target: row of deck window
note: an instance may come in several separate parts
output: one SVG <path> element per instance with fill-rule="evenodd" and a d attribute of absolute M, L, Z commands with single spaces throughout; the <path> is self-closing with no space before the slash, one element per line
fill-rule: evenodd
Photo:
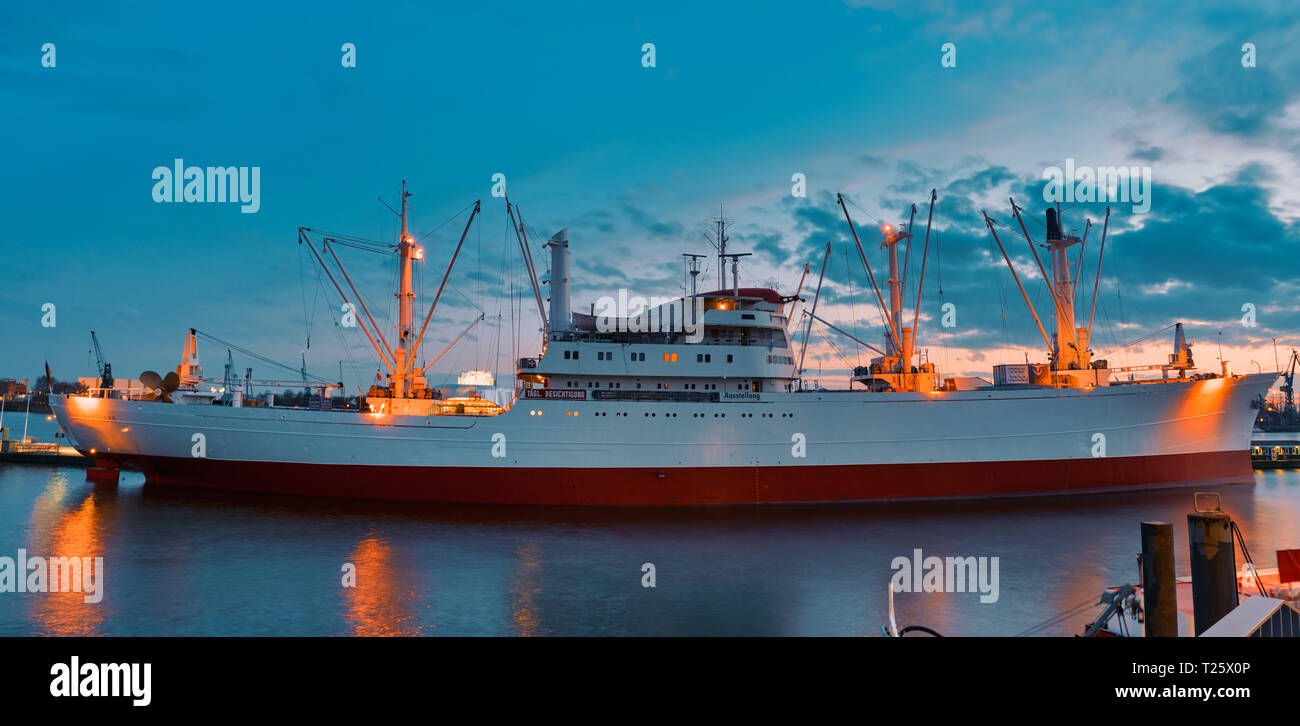
<path fill-rule="evenodd" d="M 628 359 L 634 362 L 645 362 L 646 354 L 642 352 L 631 352 Z M 579 350 L 565 350 L 563 358 L 567 360 L 574 360 L 579 359 Z M 598 360 L 613 361 L 613 355 L 612 351 L 597 351 Z M 663 362 L 678 362 L 678 353 L 663 353 Z M 711 354 L 697 354 L 697 362 L 711 362 Z M 733 354 L 726 354 L 726 363 L 734 362 Z M 772 356 L 768 356 L 770 364 Z"/>
<path fill-rule="evenodd" d="M 776 418 L 779 414 L 771 413 L 761 413 L 759 418 Z M 581 414 L 575 410 L 570 411 L 566 410 L 564 415 L 577 417 Z M 529 410 L 530 415 L 539 416 L 543 415 L 543 410 Z M 664 418 L 677 417 L 679 413 L 671 412 L 665 412 Z M 643 417 L 657 417 L 657 412 L 643 412 Z M 691 415 L 696 418 L 706 418 L 708 414 L 698 412 Z M 712 413 L 713 418 L 725 418 L 727 413 Z M 780 418 L 794 418 L 794 413 L 781 413 Z M 593 416 L 602 417 L 607 417 L 609 412 L 595 412 Z M 753 418 L 754 413 L 740 413 L 741 418 Z M 625 412 L 615 412 L 615 417 L 626 417 L 630 415 Z"/>
<path fill-rule="evenodd" d="M 718 390 L 718 384 L 714 383 L 699 384 L 695 383 L 682 383 L 682 390 Z M 565 382 L 567 388 L 601 388 L 601 381 L 586 381 L 584 387 L 583 382 L 570 380 Z M 615 381 L 605 382 L 605 388 L 616 389 L 621 389 L 621 382 Z M 752 390 L 752 384 L 746 383 L 737 383 L 736 390 L 743 391 Z M 671 390 L 671 385 L 666 382 L 656 382 L 656 390 Z M 642 387 L 640 382 L 636 382 L 637 390 Z"/>

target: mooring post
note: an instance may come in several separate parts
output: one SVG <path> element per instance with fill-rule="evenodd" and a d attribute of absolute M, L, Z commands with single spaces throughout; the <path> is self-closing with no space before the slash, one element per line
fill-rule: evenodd
<path fill-rule="evenodd" d="M 1231 530 L 1231 518 L 1223 512 L 1196 512 L 1188 514 L 1190 560 L 1192 581 L 1195 634 L 1198 636 L 1225 616 L 1238 605 L 1235 555 Z"/>
<path fill-rule="evenodd" d="M 1145 521 L 1141 523 L 1142 559 L 1142 580 L 1145 618 L 1144 633 L 1146 637 L 1178 637 L 1177 605 L 1173 540 L 1173 527 L 1171 523 L 1158 521 Z"/>

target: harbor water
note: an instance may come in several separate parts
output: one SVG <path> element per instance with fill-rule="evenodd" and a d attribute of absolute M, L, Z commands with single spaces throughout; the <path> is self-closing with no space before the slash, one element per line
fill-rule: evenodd
<path fill-rule="evenodd" d="M 896 557 L 998 557 L 997 600 L 983 603 L 978 592 L 903 592 L 894 596 L 898 625 L 921 624 L 946 635 L 1017 635 L 1097 597 L 1105 587 L 1137 581 L 1140 520 L 1173 521 L 1178 573 L 1187 574 L 1187 515 L 1194 489 L 1065 497 L 954 502 L 626 510 L 525 507 L 420 505 L 307 499 L 145 486 L 139 473 L 124 472 L 118 486 L 88 484 L 81 468 L 0 464 L 0 557 L 103 557 L 102 599 L 94 604 L 79 593 L 0 592 L 0 635 L 224 636 L 229 635 L 752 635 L 878 636 L 888 617 L 888 589 Z M 1300 547 L 1300 470 L 1257 471 L 1254 483 L 1219 488 L 1224 508 L 1240 523 L 1258 567 L 1275 567 L 1275 550 Z M 1079 633 L 1096 608 L 1035 633 L 1060 636 Z M 52 442 L 55 423 L 33 414 L 29 434 Z"/>

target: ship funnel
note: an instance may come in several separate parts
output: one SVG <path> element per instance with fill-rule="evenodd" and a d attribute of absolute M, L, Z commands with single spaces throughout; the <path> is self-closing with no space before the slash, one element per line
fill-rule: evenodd
<path fill-rule="evenodd" d="M 1054 209 L 1048 208 L 1046 215 L 1046 239 L 1049 241 L 1058 241 L 1062 239 L 1062 233 L 1058 217 Z"/>
<path fill-rule="evenodd" d="M 550 301 L 549 320 L 551 332 L 565 331 L 570 329 L 569 281 L 568 242 L 567 227 L 554 235 L 545 246 L 551 247 L 551 269 L 549 278 L 550 290 Z"/>

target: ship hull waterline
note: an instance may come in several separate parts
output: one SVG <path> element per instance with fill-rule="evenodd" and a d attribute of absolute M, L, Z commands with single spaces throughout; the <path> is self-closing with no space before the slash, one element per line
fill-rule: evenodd
<path fill-rule="evenodd" d="M 58 400 L 55 413 L 74 442 L 101 464 L 139 469 L 150 483 L 290 495 L 426 502 L 544 505 L 649 506 L 952 499 L 1092 493 L 1254 482 L 1248 442 L 1255 411 L 1249 403 L 1275 379 L 1259 375 L 1191 382 L 1114 387 L 1090 391 L 962 392 L 934 395 L 861 393 L 773 394 L 742 402 L 687 404 L 518 400 L 510 411 L 495 417 L 436 417 L 378 421 L 365 414 L 158 404 L 151 402 Z M 191 443 L 202 433 L 203 451 Z"/>
<path fill-rule="evenodd" d="M 1248 452 L 1235 452 L 1081 460 L 799 467 L 751 467 L 688 469 L 587 468 L 490 470 L 437 467 L 334 466 L 297 463 L 218 461 L 125 455 L 110 463 L 143 472 L 148 483 L 284 495 L 440 503 L 607 506 L 813 503 L 966 499 L 1077 494 L 1254 483 Z"/>

